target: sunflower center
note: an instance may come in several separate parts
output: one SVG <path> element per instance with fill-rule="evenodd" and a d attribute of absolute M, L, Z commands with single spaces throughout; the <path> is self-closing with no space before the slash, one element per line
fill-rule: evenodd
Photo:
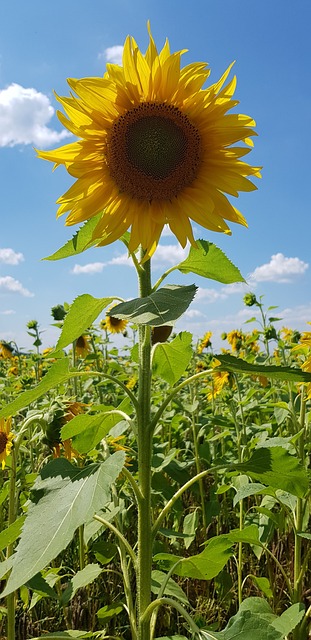
<path fill-rule="evenodd" d="M 107 160 L 110 172 L 121 192 L 125 192 L 132 197 L 149 201 L 156 200 L 166 200 L 178 195 L 183 188 L 192 184 L 197 175 L 201 160 L 201 139 L 197 128 L 190 122 L 189 118 L 175 106 L 159 103 L 143 103 L 118 118 L 114 123 L 107 144 Z"/>
<path fill-rule="evenodd" d="M 8 443 L 8 438 L 6 433 L 2 431 L 0 431 L 0 454 L 1 454 L 5 451 L 7 443 Z"/>
<path fill-rule="evenodd" d="M 117 326 L 123 321 L 115 317 L 111 316 L 109 316 L 110 324 L 113 326 Z"/>

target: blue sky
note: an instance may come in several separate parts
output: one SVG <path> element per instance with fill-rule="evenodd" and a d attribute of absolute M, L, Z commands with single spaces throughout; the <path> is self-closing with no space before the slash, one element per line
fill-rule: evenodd
<path fill-rule="evenodd" d="M 233 60 L 238 81 L 236 95 L 240 101 L 239 112 L 251 115 L 257 122 L 258 139 L 249 158 L 252 164 L 263 166 L 262 180 L 257 181 L 258 191 L 241 195 L 235 203 L 248 220 L 248 229 L 233 224 L 231 237 L 196 228 L 195 235 L 216 243 L 239 268 L 257 296 L 264 295 L 265 305 L 279 305 L 278 314 L 284 319 L 280 324 L 307 331 L 306 321 L 311 321 L 310 212 L 309 204 L 311 127 L 310 41 L 311 3 L 307 0 L 264 0 L 259 3 L 246 0 L 116 0 L 112 3 L 104 0 L 77 1 L 55 0 L 51 3 L 34 0 L 2 4 L 0 12 L 0 163 L 1 205 L 0 266 L 0 339 L 15 340 L 20 347 L 29 348 L 31 343 L 25 324 L 32 319 L 39 320 L 44 346 L 52 346 L 57 338 L 57 330 L 51 327 L 50 308 L 85 292 L 97 297 L 114 295 L 128 298 L 137 296 L 135 272 L 125 260 L 123 244 L 117 243 L 105 248 L 93 249 L 75 258 L 57 262 L 41 261 L 72 237 L 75 227 L 64 227 L 64 218 L 56 220 L 56 200 L 73 182 L 62 168 L 52 173 L 50 164 L 36 158 L 34 147 L 52 148 L 69 140 L 55 114 L 57 103 L 53 94 L 68 95 L 66 77 L 101 76 L 109 57 L 117 55 L 127 35 L 132 34 L 144 52 L 148 40 L 146 24 L 150 18 L 153 35 L 160 49 L 168 36 L 172 51 L 187 48 L 183 63 L 206 60 L 211 68 L 211 83 L 215 82 Z M 196 282 L 200 293 L 176 328 L 191 330 L 196 337 L 213 330 L 215 348 L 220 345 L 218 333 L 241 327 L 254 310 L 244 308 L 242 288 L 226 286 L 192 276 L 173 276 L 167 281 L 182 284 Z M 181 249 L 172 235 L 164 235 L 154 259 L 154 277 L 158 278 L 163 270 L 180 261 Z"/>

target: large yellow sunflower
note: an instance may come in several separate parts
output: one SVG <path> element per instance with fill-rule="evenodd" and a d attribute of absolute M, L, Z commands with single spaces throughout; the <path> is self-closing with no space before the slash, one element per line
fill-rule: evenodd
<path fill-rule="evenodd" d="M 246 225 L 244 217 L 228 200 L 225 194 L 237 196 L 239 191 L 253 191 L 256 187 L 248 180 L 249 176 L 260 176 L 259 168 L 248 165 L 242 159 L 251 149 L 236 143 L 243 142 L 251 148 L 255 122 L 250 116 L 227 112 L 239 103 L 233 98 L 236 84 L 235 77 L 225 85 L 232 65 L 228 68 L 219 81 L 207 88 L 202 89 L 210 73 L 206 63 L 198 62 L 180 68 L 181 56 L 186 50 L 170 53 L 168 40 L 159 54 L 149 30 L 149 45 L 144 56 L 131 36 L 125 40 L 123 55 L 123 66 L 108 64 L 105 76 L 67 80 L 76 96 L 58 98 L 66 114 L 57 113 L 62 124 L 80 140 L 51 151 L 39 151 L 38 155 L 59 165 L 63 164 L 76 181 L 58 201 L 58 216 L 68 212 L 66 224 L 71 225 L 85 221 L 102 212 L 93 237 L 99 245 L 106 245 L 120 238 L 125 231 L 131 228 L 129 251 L 135 251 L 140 244 L 150 257 L 154 251 L 166 223 L 183 247 L 188 240 L 195 245 L 190 219 L 209 230 L 231 233 L 225 220 Z"/>

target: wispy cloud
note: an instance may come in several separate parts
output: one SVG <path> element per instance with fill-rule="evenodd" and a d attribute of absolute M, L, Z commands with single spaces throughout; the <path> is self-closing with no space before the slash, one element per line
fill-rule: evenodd
<path fill-rule="evenodd" d="M 307 269 L 309 265 L 297 257 L 285 257 L 281 252 L 276 254 L 272 255 L 270 262 L 257 267 L 251 274 L 249 280 L 251 282 L 273 281 L 276 282 L 287 283 L 292 281 L 293 277 L 303 274 Z"/>
<path fill-rule="evenodd" d="M 158 245 L 157 249 L 153 257 L 153 268 L 159 268 L 165 265 L 169 266 L 176 264 L 185 259 L 188 253 L 188 248 L 183 249 L 180 245 Z M 133 267 L 133 261 L 126 252 L 119 255 L 106 262 L 96 262 L 83 265 L 75 264 L 71 272 L 74 275 L 84 274 L 93 275 L 102 272 L 105 267 L 117 265 L 122 266 Z"/>
<path fill-rule="evenodd" d="M 0 292 L 18 293 L 26 297 L 32 297 L 35 295 L 24 287 L 19 281 L 14 278 L 10 276 L 4 276 L 0 278 Z"/>
<path fill-rule="evenodd" d="M 53 116 L 55 111 L 47 96 L 33 88 L 27 88 L 15 83 L 11 83 L 7 88 L 0 90 L 0 147 L 13 146 L 20 144 L 24 145 L 29 144 L 34 144 L 40 147 L 48 147 L 71 135 L 67 131 L 58 132 L 48 126 L 49 123 Z"/>
<path fill-rule="evenodd" d="M 71 269 L 71 273 L 75 275 L 86 274 L 92 275 L 95 274 L 100 273 L 102 272 L 104 268 L 106 263 L 99 262 L 95 262 L 93 263 L 89 263 L 85 265 L 83 265 L 75 264 L 72 270 Z"/>
<path fill-rule="evenodd" d="M 5 315 L 5 316 L 9 315 L 13 315 L 17 312 L 15 310 L 9 309 L 8 310 L 0 311 L 0 315 Z"/>
<path fill-rule="evenodd" d="M 116 45 L 114 46 L 106 48 L 103 52 L 102 52 L 98 54 L 98 58 L 100 59 L 104 59 L 106 62 L 120 65 L 122 64 L 123 46 L 121 45 Z"/>
<path fill-rule="evenodd" d="M 11 248 L 0 248 L 0 263 L 2 263 L 12 265 L 16 265 L 23 261 L 24 261 L 24 257 L 22 253 L 16 252 Z"/>

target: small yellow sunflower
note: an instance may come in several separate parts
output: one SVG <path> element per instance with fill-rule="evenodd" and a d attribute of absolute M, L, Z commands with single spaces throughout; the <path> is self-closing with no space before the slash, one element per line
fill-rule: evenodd
<path fill-rule="evenodd" d="M 128 321 L 124 319 L 119 319 L 111 315 L 107 315 L 104 322 L 105 322 L 105 328 L 108 332 L 113 333 L 123 333 L 125 330 L 128 323 Z"/>
<path fill-rule="evenodd" d="M 13 433 L 11 431 L 11 418 L 6 419 L 2 418 L 0 420 L 0 461 L 2 465 L 2 469 L 5 469 L 6 459 L 10 454 L 12 446 L 12 441 L 14 437 Z"/>
<path fill-rule="evenodd" d="M 241 349 L 243 337 L 243 333 L 237 330 L 233 330 L 227 334 L 227 339 L 230 345 L 231 345 L 232 351 L 238 351 Z"/>
<path fill-rule="evenodd" d="M 246 115 L 227 112 L 239 103 L 234 97 L 236 78 L 224 85 L 232 68 L 231 64 L 219 81 L 207 88 L 202 88 L 211 73 L 204 62 L 191 63 L 181 69 L 181 56 L 186 50 L 171 53 L 168 40 L 159 54 L 149 29 L 149 45 L 145 54 L 141 52 L 133 37 L 128 36 L 124 45 L 122 66 L 108 63 L 104 76 L 68 80 L 68 84 L 76 96 L 58 98 L 66 114 L 58 113 L 59 121 L 80 140 L 51 151 L 38 151 L 39 157 L 54 162 L 55 166 L 64 165 L 68 173 L 77 180 L 59 200 L 58 216 L 67 213 L 66 225 L 72 225 L 85 221 L 102 212 L 92 238 L 100 245 L 107 245 L 120 238 L 125 231 L 131 228 L 129 251 L 135 251 L 140 244 L 149 258 L 154 251 L 166 223 L 183 247 L 189 241 L 195 246 L 190 219 L 209 230 L 230 233 L 226 220 L 247 226 L 244 217 L 228 200 L 225 194 L 238 197 L 239 191 L 251 191 L 257 188 L 249 180 L 250 176 L 260 177 L 259 167 L 252 167 L 242 159 L 251 150 L 239 142 L 252 146 L 254 120 Z"/>
<path fill-rule="evenodd" d="M 199 344 L 197 348 L 197 353 L 200 354 L 204 351 L 203 350 L 211 346 L 212 343 L 211 342 L 212 332 L 206 332 Z"/>

